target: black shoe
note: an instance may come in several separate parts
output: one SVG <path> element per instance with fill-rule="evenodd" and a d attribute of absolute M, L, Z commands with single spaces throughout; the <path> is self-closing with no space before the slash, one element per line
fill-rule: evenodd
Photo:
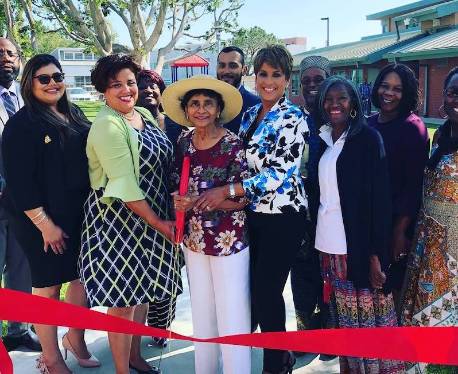
<path fill-rule="evenodd" d="M 139 374 L 161 374 L 161 370 L 158 368 L 154 366 L 153 366 L 148 370 L 143 370 L 133 367 L 129 362 L 129 368 L 135 371 Z"/>
<path fill-rule="evenodd" d="M 17 337 L 13 336 L 6 336 L 2 338 L 4 344 L 8 352 L 16 350 L 18 347 L 23 346 L 27 348 L 32 351 L 36 351 L 41 352 L 42 348 L 37 336 L 33 332 L 29 331 L 25 334 Z"/>
<path fill-rule="evenodd" d="M 158 347 L 163 348 L 167 347 L 168 343 L 168 342 L 167 338 L 163 338 L 153 337 L 151 343 L 148 344 L 148 347 Z"/>

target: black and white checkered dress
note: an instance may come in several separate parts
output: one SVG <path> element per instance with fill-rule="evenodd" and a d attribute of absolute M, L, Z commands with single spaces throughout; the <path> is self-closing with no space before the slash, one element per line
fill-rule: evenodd
<path fill-rule="evenodd" d="M 92 190 L 84 207 L 85 215 L 82 236 L 82 247 L 79 264 L 81 279 L 85 286 L 90 307 L 98 306 L 119 307 L 132 306 L 172 297 L 181 291 L 180 269 L 174 245 L 129 209 L 121 200 L 117 199 L 107 206 L 100 201 L 103 194 L 102 190 Z M 172 145 L 164 133 L 154 125 L 146 124 L 144 130 L 137 132 L 140 146 L 140 173 L 139 184 L 147 201 L 157 215 L 163 219 L 171 219 L 171 199 L 168 187 L 168 180 L 172 165 L 173 151 Z"/>

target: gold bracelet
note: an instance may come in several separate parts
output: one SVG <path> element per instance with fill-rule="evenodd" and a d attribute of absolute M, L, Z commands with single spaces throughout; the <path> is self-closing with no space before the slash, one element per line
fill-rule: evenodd
<path fill-rule="evenodd" d="M 39 217 L 40 215 L 44 213 L 44 210 L 42 209 L 35 215 L 36 216 L 29 218 L 33 221 Z"/>
<path fill-rule="evenodd" d="M 48 219 L 48 216 L 45 214 L 40 220 L 39 222 L 32 222 L 37 226 L 38 226 L 44 222 L 44 221 Z"/>

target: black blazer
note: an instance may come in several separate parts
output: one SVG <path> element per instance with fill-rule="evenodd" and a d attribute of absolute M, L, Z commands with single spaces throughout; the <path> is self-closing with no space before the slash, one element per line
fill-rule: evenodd
<path fill-rule="evenodd" d="M 389 245 L 391 237 L 391 198 L 387 165 L 382 138 L 377 131 L 365 125 L 354 131 L 350 131 L 336 165 L 337 171 L 337 180 L 347 245 L 347 278 L 359 288 L 369 288 L 369 257 L 373 254 L 378 255 L 383 269 L 388 266 L 389 258 Z M 310 181 L 310 190 L 309 203 L 312 222 L 316 225 L 320 196 L 318 173 L 316 169 L 316 177 Z M 327 146 L 325 142 L 321 140 L 320 149 L 320 159 Z M 329 235 L 332 235 L 332 227 L 329 227 Z"/>
<path fill-rule="evenodd" d="M 2 151 L 4 162 L 6 182 L 6 191 L 3 203 L 8 212 L 16 219 L 24 224 L 31 225 L 23 211 L 43 206 L 56 224 L 71 231 L 71 227 L 65 227 L 73 224 L 76 217 L 81 215 L 83 204 L 89 190 L 88 162 L 85 151 L 86 141 L 89 127 L 70 125 L 65 141 L 61 141 L 60 132 L 55 126 L 45 122 L 40 118 L 29 114 L 24 106 L 7 123 L 3 132 Z"/>
<path fill-rule="evenodd" d="M 239 89 L 241 95 L 243 100 L 242 108 L 239 114 L 232 120 L 223 126 L 228 129 L 237 135 L 238 135 L 243 114 L 251 107 L 261 102 L 260 98 L 256 95 L 247 90 L 242 84 Z"/>

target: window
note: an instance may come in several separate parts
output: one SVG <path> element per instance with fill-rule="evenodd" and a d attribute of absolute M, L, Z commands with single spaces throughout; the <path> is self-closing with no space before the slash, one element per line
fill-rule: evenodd
<path fill-rule="evenodd" d="M 75 76 L 75 87 L 84 87 L 88 85 L 91 85 L 91 77 L 89 76 Z"/>
<path fill-rule="evenodd" d="M 358 84 L 363 82 L 363 70 L 359 68 L 357 69 L 353 69 L 352 72 L 351 80 L 356 84 Z"/>
<path fill-rule="evenodd" d="M 298 96 L 300 91 L 300 85 L 299 72 L 293 72 L 291 78 L 291 95 L 294 96 Z"/>
<path fill-rule="evenodd" d="M 75 55 L 74 56 L 75 60 L 83 60 L 83 53 L 81 52 L 75 52 Z"/>
<path fill-rule="evenodd" d="M 74 56 L 73 52 L 64 52 L 64 58 L 62 59 L 67 60 L 73 60 L 74 58 Z"/>
<path fill-rule="evenodd" d="M 94 58 L 94 57 L 93 53 L 85 53 L 84 56 L 84 60 L 93 60 Z"/>

